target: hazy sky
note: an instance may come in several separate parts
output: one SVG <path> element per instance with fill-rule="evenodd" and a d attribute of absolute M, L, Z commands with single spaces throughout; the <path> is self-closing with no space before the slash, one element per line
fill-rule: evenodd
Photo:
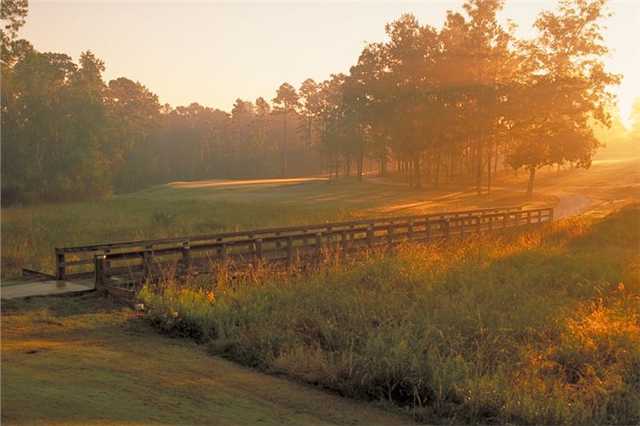
<path fill-rule="evenodd" d="M 346 1 L 233 2 L 85 1 L 57 1 L 31 0 L 27 23 L 20 33 L 40 51 L 65 52 L 77 60 L 81 51 L 90 49 L 106 63 L 105 79 L 109 80 L 122 76 L 139 81 L 159 96 L 161 102 L 176 106 L 195 102 L 229 111 L 236 97 L 251 101 L 260 95 L 271 101 L 279 84 L 287 80 L 296 87 L 309 76 L 319 82 L 335 72 L 348 72 L 366 43 L 385 39 L 384 24 L 408 12 L 415 14 L 420 22 L 440 27 L 448 10 L 460 10 L 463 0 L 431 0 L 418 2 Z M 608 20 L 607 43 L 613 49 L 608 61 L 611 71 L 625 74 L 622 85 L 616 89 L 623 118 L 627 119 L 634 98 L 640 95 L 640 0 L 610 0 L 610 9 L 615 15 Z M 540 10 L 553 7 L 554 0 L 508 0 L 502 16 L 518 22 L 520 35 L 530 36 L 532 23 Z"/>

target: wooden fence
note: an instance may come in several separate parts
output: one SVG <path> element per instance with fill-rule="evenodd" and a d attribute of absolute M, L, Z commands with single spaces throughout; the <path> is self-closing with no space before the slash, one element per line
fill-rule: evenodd
<path fill-rule="evenodd" d="M 173 265 L 177 273 L 205 271 L 211 264 L 231 260 L 242 263 L 259 261 L 282 262 L 290 265 L 297 259 L 312 258 L 327 250 L 337 250 L 348 251 L 397 243 L 403 241 L 426 241 L 459 237 L 471 234 L 551 221 L 553 217 L 553 208 L 528 209 L 510 208 L 448 212 L 415 216 L 394 217 L 300 226 L 263 229 L 176 238 L 145 240 L 56 248 L 56 278 L 60 280 L 95 276 L 96 285 L 102 285 L 112 277 L 125 277 L 130 281 L 140 281 L 154 276 L 169 265 Z"/>

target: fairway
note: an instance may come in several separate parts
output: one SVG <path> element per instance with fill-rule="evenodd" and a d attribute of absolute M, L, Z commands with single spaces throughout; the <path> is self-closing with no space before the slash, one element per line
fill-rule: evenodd
<path fill-rule="evenodd" d="M 109 304 L 104 298 L 89 295 L 71 298 L 43 298 L 20 302 L 2 302 L 2 425 L 175 425 L 179 424 L 234 425 L 256 424 L 275 425 L 399 425 L 412 423 L 409 418 L 385 412 L 373 405 L 354 402 L 290 381 L 256 373 L 225 360 L 209 356 L 203 347 L 182 339 L 172 339 L 158 335 L 146 322 L 129 309 Z"/>

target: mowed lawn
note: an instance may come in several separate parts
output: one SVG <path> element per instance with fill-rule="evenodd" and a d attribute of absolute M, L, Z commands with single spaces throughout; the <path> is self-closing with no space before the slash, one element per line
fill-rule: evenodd
<path fill-rule="evenodd" d="M 43 298 L 20 302 L 2 302 L 2 425 L 242 425 L 253 424 L 276 425 L 395 425 L 412 423 L 408 417 L 392 414 L 373 405 L 354 402 L 310 387 L 254 372 L 227 361 L 208 355 L 204 348 L 183 339 L 171 339 L 159 335 L 130 309 L 109 305 L 109 300 L 93 295 L 71 298 Z"/>
<path fill-rule="evenodd" d="M 505 175 L 497 181 L 491 194 L 477 195 L 473 188 L 412 189 L 393 181 L 373 178 L 360 182 L 352 178 L 331 181 L 324 179 L 291 179 L 287 180 L 178 182 L 154 187 L 131 194 L 118 195 L 102 200 L 72 203 L 2 208 L 2 274 L 4 278 L 18 275 L 24 266 L 53 272 L 53 248 L 59 246 L 143 238 L 157 238 L 232 230 L 311 223 L 373 216 L 414 214 L 433 211 L 516 205 L 553 205 L 566 200 L 569 207 L 574 204 L 573 193 L 584 194 L 579 197 L 583 208 L 586 200 L 598 201 L 634 197 L 639 198 L 640 160 L 596 162 L 590 170 L 575 170 L 541 173 L 538 191 L 533 200 L 527 200 L 523 193 L 525 175 Z"/>

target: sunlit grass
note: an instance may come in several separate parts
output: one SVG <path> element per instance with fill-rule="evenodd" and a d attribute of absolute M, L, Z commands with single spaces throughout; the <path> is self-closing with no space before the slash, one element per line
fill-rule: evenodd
<path fill-rule="evenodd" d="M 391 401 L 412 411 L 419 420 L 432 422 L 445 418 L 456 422 L 577 423 L 637 423 L 640 419 L 640 283 L 638 273 L 640 238 L 639 207 L 635 205 L 603 220 L 577 218 L 518 234 L 481 237 L 450 245 L 407 245 L 391 253 L 369 253 L 354 261 L 333 259 L 316 272 L 291 278 L 254 275 L 243 281 L 222 279 L 185 286 L 167 282 L 161 291 L 148 286 L 141 295 L 148 308 L 148 318 L 165 331 L 210 342 L 211 351 L 257 367 L 328 387 L 351 397 Z"/>
<path fill-rule="evenodd" d="M 334 181 L 310 181 L 258 184 L 231 181 L 232 185 L 209 187 L 200 182 L 156 186 L 134 193 L 97 201 L 2 208 L 2 278 L 17 276 L 23 267 L 53 272 L 53 249 L 57 246 L 146 238 L 157 238 L 232 230 L 315 223 L 373 216 L 415 214 L 438 211 L 521 205 L 553 205 L 559 200 L 555 194 L 584 193 L 607 199 L 638 198 L 638 160 L 619 163 L 595 165 L 588 171 L 564 171 L 559 175 L 549 171 L 540 174 L 539 191 L 532 200 L 527 200 L 523 191 L 523 176 L 499 175 L 492 194 L 477 195 L 474 188 L 462 186 L 418 190 L 375 178 L 360 182 L 350 177 Z M 629 186 L 620 186 L 621 181 L 628 182 Z"/>

